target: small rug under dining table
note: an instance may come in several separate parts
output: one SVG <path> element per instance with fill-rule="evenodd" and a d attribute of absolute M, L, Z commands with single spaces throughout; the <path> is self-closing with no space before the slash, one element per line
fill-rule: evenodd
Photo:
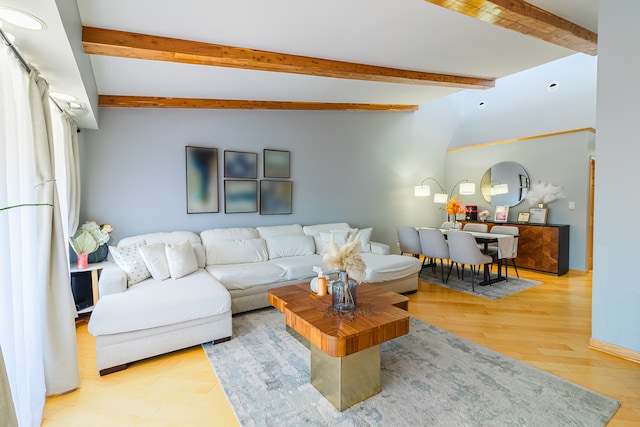
<path fill-rule="evenodd" d="M 482 279 L 482 270 L 480 274 L 480 278 L 476 278 L 475 290 L 473 292 L 469 268 L 465 270 L 463 278 L 459 278 L 455 266 L 452 269 L 450 276 L 446 283 L 443 283 L 440 268 L 440 263 L 438 262 L 434 273 L 430 266 L 424 267 L 420 273 L 419 278 L 435 285 L 443 287 L 492 300 L 496 300 L 504 297 L 509 296 L 541 284 L 544 282 L 526 279 L 515 276 L 508 276 L 508 280 L 499 281 L 485 286 L 478 286 L 478 282 Z M 447 278 L 448 266 L 445 262 L 444 267 L 444 277 Z M 494 270 L 492 277 L 498 274 Z"/>

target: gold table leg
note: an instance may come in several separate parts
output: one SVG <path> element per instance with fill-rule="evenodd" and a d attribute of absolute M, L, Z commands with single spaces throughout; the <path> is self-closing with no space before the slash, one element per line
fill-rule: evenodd
<path fill-rule="evenodd" d="M 319 391 L 340 411 L 348 408 L 380 392 L 380 346 L 377 345 L 344 357 L 331 357 L 316 347 L 311 345 L 311 384 Z"/>

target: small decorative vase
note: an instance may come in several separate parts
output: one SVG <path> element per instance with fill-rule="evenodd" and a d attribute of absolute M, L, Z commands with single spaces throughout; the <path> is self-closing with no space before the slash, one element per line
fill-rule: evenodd
<path fill-rule="evenodd" d="M 80 269 L 84 269 L 88 268 L 88 254 L 77 254 L 77 268 Z"/>
<path fill-rule="evenodd" d="M 332 304 L 333 308 L 340 312 L 353 312 L 356 308 L 356 292 L 357 282 L 354 280 L 349 278 L 346 271 L 340 271 L 338 280 L 334 281 L 332 287 Z"/>

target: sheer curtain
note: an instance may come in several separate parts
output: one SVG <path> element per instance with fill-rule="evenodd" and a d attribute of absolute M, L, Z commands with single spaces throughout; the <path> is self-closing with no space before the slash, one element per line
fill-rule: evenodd
<path fill-rule="evenodd" d="M 79 386 L 79 377 L 75 336 L 75 308 L 69 282 L 66 239 L 63 232 L 59 201 L 54 178 L 53 148 L 47 84 L 34 73 L 27 74 L 12 56 L 5 45 L 0 45 L 0 253 L 0 341 L 13 402 L 19 424 L 23 426 L 40 426 L 46 394 L 64 393 Z"/>

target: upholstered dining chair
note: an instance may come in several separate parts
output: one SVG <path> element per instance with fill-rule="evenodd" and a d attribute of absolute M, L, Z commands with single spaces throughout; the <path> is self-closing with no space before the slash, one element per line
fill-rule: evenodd
<path fill-rule="evenodd" d="M 467 232 L 462 231 L 460 232 L 451 232 L 447 233 L 449 251 L 451 262 L 446 280 L 448 281 L 451 271 L 453 263 L 457 263 L 462 264 L 462 275 L 464 275 L 464 266 L 469 264 L 471 271 L 472 291 L 475 291 L 475 271 L 477 266 L 482 266 L 493 263 L 493 257 L 483 254 L 478 247 L 474 236 Z"/>
<path fill-rule="evenodd" d="M 439 259 L 441 270 L 441 275 L 443 283 L 445 282 L 444 275 L 444 267 L 443 260 L 449 260 L 450 258 L 448 244 L 443 234 L 440 230 L 433 228 L 421 228 L 418 230 L 421 247 L 421 252 L 425 259 L 429 259 L 432 260 L 432 270 L 435 274 L 436 262 Z"/>
<path fill-rule="evenodd" d="M 488 228 L 487 224 L 471 223 L 466 223 L 463 228 L 463 231 L 485 232 L 488 232 Z"/>
<path fill-rule="evenodd" d="M 453 226 L 453 222 L 449 221 L 444 221 L 446 222 L 443 222 L 440 228 L 443 229 L 448 230 Z"/>
<path fill-rule="evenodd" d="M 412 254 L 414 257 L 419 258 L 421 251 L 420 241 L 418 231 L 415 227 L 407 226 L 396 226 L 397 234 L 401 255 L 406 254 L 404 253 Z"/>
<path fill-rule="evenodd" d="M 518 279 L 519 275 L 515 261 L 516 256 L 517 258 L 518 246 L 518 241 L 519 231 L 518 227 L 514 226 L 493 226 L 489 233 L 505 234 L 514 235 L 513 248 L 511 252 L 506 254 L 501 253 L 500 259 L 504 260 L 505 274 L 505 278 L 508 282 L 508 262 L 510 258 Z M 493 245 L 488 248 L 489 250 L 489 255 L 496 258 L 498 257 L 498 249 L 496 245 Z M 498 263 L 498 268 L 500 268 L 500 263 Z"/>

